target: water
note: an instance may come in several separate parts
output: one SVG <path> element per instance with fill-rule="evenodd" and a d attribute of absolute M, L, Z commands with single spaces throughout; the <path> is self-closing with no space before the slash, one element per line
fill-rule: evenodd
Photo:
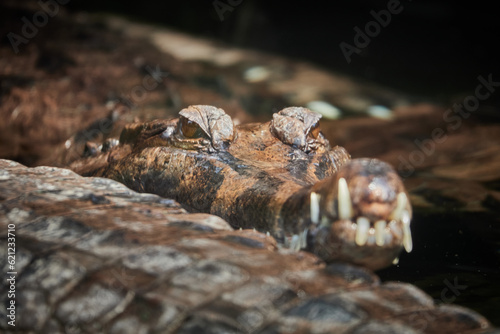
<path fill-rule="evenodd" d="M 455 210 L 448 210 L 438 213 L 420 212 L 417 207 L 412 225 L 414 248 L 411 254 L 402 254 L 398 265 L 383 270 L 378 273 L 383 281 L 397 281 L 408 282 L 416 285 L 434 298 L 437 303 L 451 303 L 473 309 L 483 315 L 495 326 L 500 326 L 500 237 L 500 218 L 493 212 L 472 213 Z"/>

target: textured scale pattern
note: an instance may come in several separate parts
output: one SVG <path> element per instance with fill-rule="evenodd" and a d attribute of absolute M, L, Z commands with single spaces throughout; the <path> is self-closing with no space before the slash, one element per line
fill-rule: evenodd
<path fill-rule="evenodd" d="M 329 333 L 333 332 L 354 333 L 380 332 L 393 333 L 494 333 L 485 319 L 474 312 L 460 307 L 448 305 L 437 306 L 429 296 L 409 284 L 388 282 L 383 284 L 371 271 L 348 265 L 334 264 L 327 266 L 308 252 L 291 252 L 277 248 L 273 238 L 252 230 L 234 231 L 220 218 L 206 214 L 190 214 L 173 201 L 154 195 L 137 193 L 114 181 L 100 178 L 83 178 L 68 170 L 49 167 L 27 168 L 15 162 L 0 160 L 0 225 L 4 231 L 9 223 L 16 224 L 17 316 L 16 333 L 200 333 Z M 0 252 L 6 252 L 5 232 L 0 240 Z M 2 321 L 0 327 L 2 333 L 14 332 Z M 6 281 L 2 281 L 1 298 L 5 298 Z M 5 271 L 7 263 L 0 262 L 0 267 Z M 5 254 L 0 254 L 0 261 L 6 260 Z"/>
<path fill-rule="evenodd" d="M 121 132 L 119 143 L 110 148 L 97 150 L 93 154 L 70 164 L 70 168 L 81 175 L 106 177 L 118 181 L 139 192 L 151 193 L 176 200 L 191 212 L 204 212 L 220 216 L 235 228 L 254 228 L 262 232 L 269 232 L 281 245 L 295 250 L 306 249 L 328 263 L 338 261 L 353 263 L 375 270 L 390 266 L 403 248 L 410 253 L 412 248 L 411 229 L 411 207 L 402 181 L 391 166 L 377 159 L 352 159 L 345 149 L 339 146 L 332 147 L 320 130 L 319 120 L 322 116 L 303 107 L 288 107 L 274 114 L 272 121 L 234 126 L 231 118 L 222 109 L 204 105 L 188 106 L 179 112 L 179 118 L 129 124 Z"/>

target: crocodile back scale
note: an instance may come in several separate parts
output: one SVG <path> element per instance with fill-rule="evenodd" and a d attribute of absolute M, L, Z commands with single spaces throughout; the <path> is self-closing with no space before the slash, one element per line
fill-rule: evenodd
<path fill-rule="evenodd" d="M 411 207 L 402 182 L 392 167 L 377 159 L 352 159 L 344 148 L 338 146 L 332 147 L 319 128 L 320 115 L 302 107 L 288 107 L 275 114 L 270 122 L 234 126 L 231 118 L 221 108 L 199 105 L 181 110 L 178 118 L 131 124 L 122 131 L 119 141 L 109 141 L 91 156 L 73 163 L 70 168 L 84 176 L 101 176 L 116 180 L 139 192 L 146 192 L 177 200 L 189 211 L 210 213 L 222 217 L 235 228 L 251 228 L 270 233 L 282 245 L 294 250 L 305 249 L 317 255 L 327 262 L 339 261 L 353 263 L 373 269 L 385 268 L 394 261 L 403 247 L 409 252 L 412 248 L 410 227 Z"/>

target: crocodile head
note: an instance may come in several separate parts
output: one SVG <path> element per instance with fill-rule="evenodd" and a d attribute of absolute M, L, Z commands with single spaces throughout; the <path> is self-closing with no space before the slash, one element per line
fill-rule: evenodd
<path fill-rule="evenodd" d="M 373 269 L 380 269 L 397 260 L 397 257 L 403 246 L 408 253 L 412 250 L 412 241 L 410 227 L 410 223 L 412 212 L 411 206 L 401 180 L 393 168 L 388 164 L 376 159 L 353 159 L 342 166 L 335 175 L 320 182 L 314 186 L 311 195 L 311 208 L 316 208 L 311 213 L 313 223 L 310 233 L 310 249 L 326 261 L 343 261 L 355 263 Z"/>
<path fill-rule="evenodd" d="M 93 175 L 109 177 L 125 183 L 132 188 L 176 199 L 192 211 L 203 211 L 221 216 L 236 228 L 255 228 L 271 234 L 286 247 L 310 250 L 327 262 L 340 261 L 355 263 L 373 269 L 379 269 L 392 263 L 404 246 L 408 252 L 412 248 L 410 230 L 411 208 L 402 181 L 389 165 L 376 159 L 351 159 L 345 149 L 337 146 L 332 148 L 320 130 L 319 123 L 321 116 L 305 108 L 291 107 L 274 114 L 271 122 L 234 126 L 230 117 L 220 108 L 198 105 L 183 109 L 177 119 L 134 124 L 124 130 L 120 138 L 121 146 L 129 149 L 114 148 L 110 153 L 110 165 Z"/>

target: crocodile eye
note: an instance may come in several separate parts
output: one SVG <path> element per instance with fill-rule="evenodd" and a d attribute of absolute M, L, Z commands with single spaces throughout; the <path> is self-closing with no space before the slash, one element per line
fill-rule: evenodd
<path fill-rule="evenodd" d="M 319 122 L 316 122 L 316 123 L 312 125 L 309 132 L 314 139 L 318 138 L 320 133 L 320 129 Z"/>
<path fill-rule="evenodd" d="M 299 149 L 307 153 L 314 151 L 329 149 L 329 142 L 322 136 L 319 123 L 321 115 L 306 108 L 298 107 L 289 107 L 273 114 L 273 119 L 270 125 L 270 130 L 276 138 L 280 139 L 283 143 Z"/>
<path fill-rule="evenodd" d="M 182 134 L 187 138 L 198 138 L 203 136 L 203 131 L 197 123 L 188 119 L 184 117 L 180 117 L 180 129 Z"/>

